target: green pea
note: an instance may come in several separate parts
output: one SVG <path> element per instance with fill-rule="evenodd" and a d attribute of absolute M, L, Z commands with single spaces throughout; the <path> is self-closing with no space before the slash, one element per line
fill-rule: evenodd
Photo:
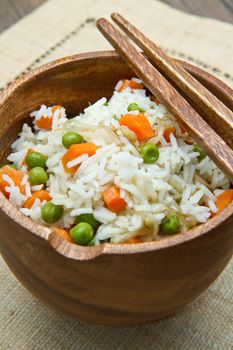
<path fill-rule="evenodd" d="M 81 214 L 78 216 L 76 216 L 75 220 L 75 224 L 77 224 L 81 222 L 85 222 L 89 224 L 96 230 L 100 225 L 100 223 L 94 218 L 93 214 L 89 213 L 85 213 L 87 214 Z"/>
<path fill-rule="evenodd" d="M 46 169 L 46 157 L 42 154 L 41 153 L 32 151 L 26 157 L 26 163 L 29 168 L 32 169 L 36 167 L 40 167 L 44 169 Z"/>
<path fill-rule="evenodd" d="M 103 105 L 104 106 L 109 106 L 109 104 L 107 100 Z"/>
<path fill-rule="evenodd" d="M 48 176 L 45 171 L 42 167 L 36 167 L 32 169 L 31 169 L 28 175 L 29 180 L 32 185 L 36 185 L 45 184 L 47 182 L 48 178 Z"/>
<path fill-rule="evenodd" d="M 145 164 L 151 164 L 157 161 L 159 157 L 159 150 L 157 146 L 155 144 L 151 143 L 146 143 L 140 147 L 140 153 L 143 158 Z"/>
<path fill-rule="evenodd" d="M 201 161 L 206 158 L 206 154 L 204 150 L 198 145 L 196 145 L 198 144 L 194 145 L 193 150 L 194 152 L 198 152 L 199 153 L 198 160 Z"/>
<path fill-rule="evenodd" d="M 177 216 L 173 215 L 169 216 L 166 216 L 162 221 L 160 225 L 160 230 L 162 234 L 166 234 L 170 235 L 178 233 L 180 230 L 180 222 Z"/>
<path fill-rule="evenodd" d="M 94 231 L 92 226 L 88 223 L 84 222 L 82 222 L 74 226 L 70 231 L 70 235 L 73 241 L 77 244 L 85 246 L 86 245 L 91 241 L 94 235 Z"/>
<path fill-rule="evenodd" d="M 145 109 L 144 109 L 137 104 L 136 103 L 132 103 L 128 105 L 127 109 L 128 111 L 132 111 L 137 110 L 141 112 L 145 112 Z"/>
<path fill-rule="evenodd" d="M 51 224 L 54 223 L 60 219 L 63 215 L 63 206 L 59 205 L 56 205 L 51 202 L 47 202 L 46 205 L 45 203 L 41 209 L 41 216 L 43 220 L 47 223 Z"/>
<path fill-rule="evenodd" d="M 83 137 L 77 133 L 75 132 L 68 132 L 64 134 L 62 140 L 63 146 L 67 149 L 69 149 L 70 146 L 74 144 L 78 144 L 83 143 Z"/>

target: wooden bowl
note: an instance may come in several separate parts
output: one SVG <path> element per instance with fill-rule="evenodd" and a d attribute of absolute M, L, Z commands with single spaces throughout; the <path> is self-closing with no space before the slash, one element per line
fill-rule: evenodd
<path fill-rule="evenodd" d="M 217 278 L 231 258 L 233 250 L 233 204 L 206 223 L 193 229 L 186 234 L 179 234 L 156 242 L 128 245 L 103 244 L 96 247 L 82 247 L 64 241 L 48 228 L 41 226 L 23 215 L 0 193 L 0 218 L 1 222 L 0 239 L 1 252 L 4 259 L 17 278 L 37 297 L 54 308 L 84 320 L 109 325 L 126 325 L 146 322 L 158 319 L 174 312 L 197 297 Z M 4 92 L 0 99 L 0 157 L 3 161 L 10 150 L 10 145 L 15 138 L 30 111 L 34 110 L 44 103 L 65 105 L 69 115 L 75 115 L 89 104 L 104 96 L 109 98 L 118 79 L 130 77 L 134 74 L 113 51 L 107 51 L 70 56 L 45 65 L 21 77 Z M 228 106 L 232 104 L 232 90 L 214 77 L 198 68 L 182 63 L 186 69 L 205 85 Z"/>

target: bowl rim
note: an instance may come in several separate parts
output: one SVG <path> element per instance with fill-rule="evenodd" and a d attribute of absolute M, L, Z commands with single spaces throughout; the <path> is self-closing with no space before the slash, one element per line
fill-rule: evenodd
<path fill-rule="evenodd" d="M 97 246 L 91 247 L 84 247 L 65 241 L 48 227 L 42 225 L 25 216 L 0 192 L 0 208 L 4 213 L 8 217 L 22 227 L 39 237 L 46 240 L 56 251 L 65 257 L 77 260 L 90 260 L 98 257 L 104 254 L 126 254 L 144 253 L 161 250 L 183 244 L 204 235 L 209 234 L 221 224 L 233 215 L 233 203 L 223 210 L 221 213 L 210 219 L 205 223 L 197 226 L 185 233 L 180 233 L 176 235 L 165 237 L 157 241 L 140 243 L 141 244 L 119 244 L 103 243 Z M 28 83 L 30 80 L 35 79 L 41 74 L 46 71 L 52 70 L 57 67 L 69 64 L 73 62 L 92 59 L 120 59 L 119 55 L 113 50 L 107 51 L 99 51 L 89 52 L 63 57 L 45 64 L 26 73 L 18 78 L 3 91 L 0 95 L 0 106 L 4 104 L 13 92 L 23 85 Z M 232 99 L 232 92 L 231 88 L 224 84 L 222 81 L 201 69 L 191 64 L 185 62 L 185 66 L 203 78 L 204 80 L 209 81 L 218 86 L 219 90 L 228 95 Z"/>

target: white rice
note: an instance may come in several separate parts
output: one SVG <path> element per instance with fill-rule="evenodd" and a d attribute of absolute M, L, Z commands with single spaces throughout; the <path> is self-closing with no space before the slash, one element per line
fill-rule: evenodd
<path fill-rule="evenodd" d="M 229 181 L 208 156 L 199 163 L 198 159 L 199 153 L 193 151 L 193 146 L 186 144 L 184 140 L 188 133 L 181 134 L 179 125 L 173 116 L 171 116 L 163 105 L 158 105 L 147 96 L 145 90 L 133 90 L 127 88 L 119 94 L 116 90 L 106 106 L 103 104 L 107 101 L 105 97 L 85 109 L 83 113 L 70 120 L 66 118 L 65 110 L 62 106 L 53 114 L 52 131 L 39 130 L 35 122 L 43 117 L 52 118 L 52 108 L 42 105 L 40 109 L 31 113 L 34 120 L 35 134 L 29 125 L 24 124 L 18 139 L 12 145 L 12 153 L 8 156 L 8 160 L 14 163 L 18 169 L 22 169 L 22 162 L 29 148 L 42 153 L 47 156 L 47 170 L 49 177 L 47 188 L 54 204 L 63 204 L 65 214 L 58 224 L 62 227 L 68 227 L 74 223 L 75 216 L 85 213 L 93 213 L 95 219 L 102 223 L 96 233 L 97 242 L 107 240 L 114 243 L 122 242 L 140 233 L 143 240 L 147 241 L 157 239 L 158 229 L 162 219 L 169 213 L 176 213 L 183 223 L 181 231 L 186 231 L 192 226 L 191 221 L 198 223 L 206 222 L 209 218 L 211 213 L 217 211 L 215 204 L 216 195 L 229 187 Z M 124 114 L 128 113 L 127 108 L 130 103 L 136 103 L 145 110 L 145 114 L 154 130 L 156 135 L 150 141 L 160 143 L 159 150 L 159 159 L 153 164 L 145 164 L 138 151 L 139 141 L 133 144 L 129 141 L 130 137 L 136 137 L 128 129 L 119 127 L 118 119 Z M 62 144 L 62 135 L 69 130 L 76 131 L 83 136 L 86 141 L 95 143 L 99 148 L 94 156 L 89 157 L 86 153 L 67 163 L 68 169 L 79 165 L 77 172 L 73 175 L 65 173 L 60 159 L 67 151 Z M 124 212 L 117 214 L 110 211 L 106 208 L 101 194 L 113 183 L 120 188 L 120 196 L 127 202 L 127 208 Z M 10 194 L 10 201 L 20 207 L 33 191 L 40 190 L 42 185 L 30 187 L 26 174 L 21 183 L 25 185 L 25 194 L 21 194 L 10 178 L 4 175 L 4 180 L 10 185 L 7 189 Z M 35 220 L 41 222 L 40 210 L 43 203 L 36 199 L 31 209 L 21 208 L 21 212 Z M 166 142 L 162 134 L 167 126 L 176 128 L 176 135 L 170 134 L 170 142 Z M 148 221 L 153 226 L 154 230 L 146 230 Z M 119 90 L 122 84 L 120 80 L 114 89 Z M 134 78 L 134 82 L 141 83 L 140 79 Z M 197 180 L 197 174 L 202 181 Z M 138 114 L 134 110 L 131 114 Z"/>
<path fill-rule="evenodd" d="M 67 168 L 71 168 L 76 166 L 80 164 L 86 160 L 88 159 L 88 154 L 84 154 L 67 163 Z"/>

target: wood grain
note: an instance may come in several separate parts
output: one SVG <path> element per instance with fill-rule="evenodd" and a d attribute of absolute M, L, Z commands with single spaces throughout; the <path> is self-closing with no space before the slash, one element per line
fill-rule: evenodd
<path fill-rule="evenodd" d="M 174 86 L 182 91 L 183 95 L 189 99 L 189 105 L 191 100 L 193 106 L 198 106 L 198 112 L 205 120 L 220 136 L 228 145 L 233 150 L 233 137 L 232 139 L 233 131 L 233 90 L 232 93 L 231 110 L 227 107 L 208 90 L 186 71 L 180 64 L 170 57 L 161 49 L 141 32 L 124 18 L 124 17 L 117 13 L 113 13 L 112 18 L 120 27 L 143 51 L 150 60 L 150 61 L 172 84 Z"/>
<path fill-rule="evenodd" d="M 197 143 L 201 145 L 210 157 L 228 177 L 233 184 L 233 151 L 224 141 L 202 118 L 191 106 L 186 100 L 163 76 L 146 58 L 146 57 L 133 46 L 126 37 L 109 22 L 106 19 L 102 18 L 97 21 L 97 26 L 98 28 L 124 60 L 132 69 L 150 91 L 154 95 L 179 119 Z M 231 141 L 232 139 L 232 129 L 231 129 L 228 136 Z M 224 130 L 228 130 L 226 126 Z"/>
<path fill-rule="evenodd" d="M 95 247 L 81 247 L 64 241 L 48 228 L 43 227 L 23 215 L 0 193 L 0 248 L 2 256 L 18 279 L 37 297 L 50 306 L 79 318 L 96 323 L 119 325 L 142 323 L 157 319 L 174 312 L 197 297 L 201 293 L 216 279 L 231 258 L 233 251 L 233 204 L 205 224 L 197 227 L 185 234 L 181 234 L 155 242 L 132 245 L 120 245 L 105 244 Z M 0 99 L 0 161 L 4 160 L 9 150 L 9 145 L 15 138 L 30 111 L 39 107 L 42 102 L 50 104 L 60 103 L 66 106 L 68 115 L 76 115 L 86 106 L 103 96 L 109 97 L 118 79 L 132 77 L 133 72 L 119 57 L 116 53 L 109 51 L 72 56 L 48 64 L 35 70 L 20 78 L 4 92 Z M 208 85 L 213 93 L 228 99 L 228 88 L 217 79 L 195 67 L 185 64 L 187 70 Z"/>
<path fill-rule="evenodd" d="M 160 0 L 160 1 L 180 10 L 192 14 L 208 17 L 215 18 L 226 22 L 233 23 L 233 4 L 232 0 L 197 0 L 193 1 L 187 0 Z M 44 3 L 47 0 L 0 0 L 0 33 L 9 27 L 23 17 L 28 14 L 40 5 Z"/>

